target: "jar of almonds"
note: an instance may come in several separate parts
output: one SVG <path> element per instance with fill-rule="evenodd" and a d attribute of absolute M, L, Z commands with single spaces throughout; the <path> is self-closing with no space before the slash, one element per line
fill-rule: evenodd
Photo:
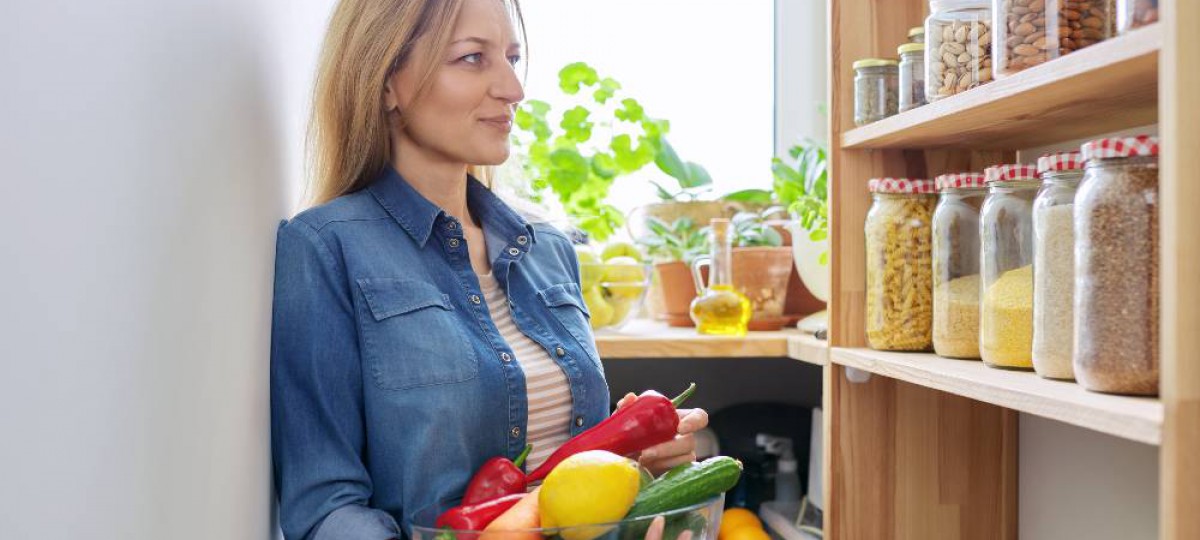
<path fill-rule="evenodd" d="M 866 219 L 865 230 L 866 258 L 866 328 L 869 347 L 879 350 L 924 351 L 932 346 L 933 303 L 932 292 L 932 246 L 931 227 L 936 195 L 933 181 L 903 178 L 876 178 L 869 181 L 868 186 L 874 201 Z"/>
<path fill-rule="evenodd" d="M 995 0 L 994 42 L 995 78 L 1001 78 L 1094 44 L 1112 36 L 1115 29 L 1115 0 Z"/>
<path fill-rule="evenodd" d="M 987 83 L 993 79 L 992 54 L 992 14 L 990 0 L 930 0 L 931 14 L 926 21 L 926 94 L 930 101 L 935 101 Z"/>
<path fill-rule="evenodd" d="M 1083 144 L 1082 153 L 1087 162 L 1085 177 L 1075 199 L 1074 228 L 1076 235 L 1075 257 L 1074 370 L 1078 382 L 1089 390 L 1121 394 L 1156 395 L 1159 389 L 1160 365 L 1159 332 L 1160 294 L 1160 267 L 1158 138 L 1149 136 L 1100 139 Z"/>

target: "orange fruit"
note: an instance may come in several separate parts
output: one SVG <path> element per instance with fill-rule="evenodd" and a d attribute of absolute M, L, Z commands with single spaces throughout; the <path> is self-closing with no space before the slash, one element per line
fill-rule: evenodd
<path fill-rule="evenodd" d="M 770 536 L 765 530 L 760 527 L 753 526 L 753 524 L 747 523 L 730 531 L 721 540 L 771 540 Z"/>
<path fill-rule="evenodd" d="M 720 540 L 729 540 L 727 537 L 736 529 L 748 527 L 761 530 L 763 526 L 757 515 L 745 508 L 731 508 L 723 511 L 718 536 Z"/>

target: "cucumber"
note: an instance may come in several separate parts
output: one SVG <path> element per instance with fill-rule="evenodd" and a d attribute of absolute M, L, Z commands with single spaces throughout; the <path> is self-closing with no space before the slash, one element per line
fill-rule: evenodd
<path fill-rule="evenodd" d="M 671 470 L 642 490 L 636 498 L 633 506 L 627 515 L 627 519 L 657 514 L 701 503 L 729 490 L 735 486 L 739 479 L 742 471 L 741 461 L 725 456 L 717 456 L 701 462 L 681 465 Z"/>

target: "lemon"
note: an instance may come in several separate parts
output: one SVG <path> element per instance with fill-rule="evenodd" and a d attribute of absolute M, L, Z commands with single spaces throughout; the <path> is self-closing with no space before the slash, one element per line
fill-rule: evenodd
<path fill-rule="evenodd" d="M 543 482 L 539 495 L 539 508 L 542 528 L 570 528 L 559 533 L 566 540 L 591 540 L 607 532 L 607 527 L 578 527 L 582 525 L 609 523 L 621 520 L 632 506 L 639 491 L 641 476 L 637 462 L 609 452 L 596 450 L 584 452 L 569 457 L 556 466 Z"/>

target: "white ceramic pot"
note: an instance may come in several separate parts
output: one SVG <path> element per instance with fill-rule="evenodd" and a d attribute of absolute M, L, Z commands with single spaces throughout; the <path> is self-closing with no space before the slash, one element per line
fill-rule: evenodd
<path fill-rule="evenodd" d="M 809 231 L 803 228 L 798 221 L 792 221 L 791 226 L 793 254 L 798 272 L 805 286 L 813 296 L 822 301 L 828 302 L 831 296 L 831 265 L 828 260 L 825 265 L 820 263 L 821 253 L 829 253 L 830 243 L 828 238 L 815 242 L 811 240 Z M 797 325 L 800 330 L 811 333 L 828 327 L 828 310 L 823 310 L 802 319 Z"/>

